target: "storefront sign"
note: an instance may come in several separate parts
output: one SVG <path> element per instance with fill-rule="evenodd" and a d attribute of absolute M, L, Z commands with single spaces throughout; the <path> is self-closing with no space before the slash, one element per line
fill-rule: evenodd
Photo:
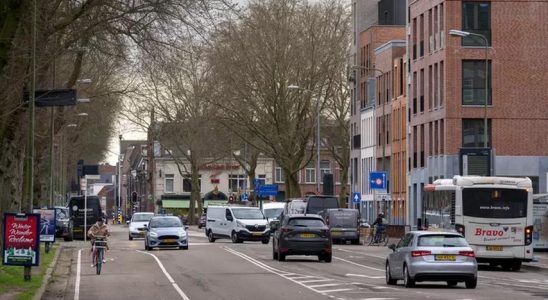
<path fill-rule="evenodd" d="M 30 266 L 39 266 L 39 249 L 40 251 L 39 238 L 40 214 L 26 214 L 4 213 L 4 226 L 3 263 L 5 265 Z"/>
<path fill-rule="evenodd" d="M 40 220 L 39 230 L 40 234 L 40 242 L 55 242 L 56 216 L 54 209 L 34 209 L 32 213 L 40 214 L 41 217 Z"/>

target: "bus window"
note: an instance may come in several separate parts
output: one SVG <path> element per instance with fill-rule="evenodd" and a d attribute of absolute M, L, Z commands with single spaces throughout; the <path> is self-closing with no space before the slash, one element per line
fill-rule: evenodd
<path fill-rule="evenodd" d="M 523 189 L 504 189 L 500 188 L 496 189 L 492 188 L 466 188 L 462 190 L 463 204 L 463 215 L 472 217 L 493 218 L 525 218 L 527 215 L 527 206 L 528 192 Z"/>

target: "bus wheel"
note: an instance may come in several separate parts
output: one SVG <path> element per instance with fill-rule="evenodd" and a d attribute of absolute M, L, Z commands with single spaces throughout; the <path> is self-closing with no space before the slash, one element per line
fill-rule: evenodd
<path fill-rule="evenodd" d="M 520 271 L 522 263 L 521 261 L 514 261 L 511 266 L 511 270 L 516 272 L 519 271 Z"/>

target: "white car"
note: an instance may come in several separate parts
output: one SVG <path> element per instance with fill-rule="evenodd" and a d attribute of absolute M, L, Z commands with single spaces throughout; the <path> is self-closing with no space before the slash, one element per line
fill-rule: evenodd
<path fill-rule="evenodd" d="M 207 209 L 206 224 L 206 232 L 209 242 L 213 242 L 217 239 L 224 238 L 231 239 L 233 243 L 240 243 L 244 241 L 260 241 L 264 244 L 268 244 L 270 239 L 270 232 L 267 220 L 260 209 L 256 207 L 220 206 L 209 206 Z"/>
<path fill-rule="evenodd" d="M 264 215 L 267 219 L 269 221 L 275 220 L 279 219 L 280 216 L 283 211 L 285 206 L 285 202 L 271 202 L 269 203 L 264 203 L 262 206 L 262 210 Z"/>
<path fill-rule="evenodd" d="M 128 233 L 129 240 L 133 240 L 133 238 L 144 238 L 146 233 L 146 225 L 147 227 L 150 220 L 154 215 L 154 213 L 150 212 L 140 212 L 138 213 L 134 213 L 129 224 L 129 235 Z"/>

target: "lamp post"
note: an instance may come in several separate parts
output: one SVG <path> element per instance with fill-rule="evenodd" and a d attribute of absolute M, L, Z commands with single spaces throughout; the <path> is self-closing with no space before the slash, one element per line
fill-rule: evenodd
<path fill-rule="evenodd" d="M 321 146 L 320 133 L 320 102 L 318 97 L 316 100 L 317 125 L 316 123 L 317 130 L 316 131 L 317 136 L 316 139 L 317 143 L 316 156 L 316 185 L 317 193 L 320 194 L 320 150 Z M 311 90 L 297 86 L 298 85 L 290 85 L 289 84 L 288 89 L 294 89 L 306 91 L 312 94 L 314 94 L 315 93 Z"/>
<path fill-rule="evenodd" d="M 489 93 L 488 92 L 489 82 L 488 78 L 489 74 L 488 54 L 489 44 L 488 39 L 482 34 L 478 34 L 470 32 L 452 29 L 448 32 L 452 36 L 457 36 L 461 37 L 474 36 L 480 37 L 484 42 L 485 56 L 485 88 L 484 111 L 484 138 L 483 136 L 484 144 L 484 148 L 488 148 L 488 134 L 487 136 L 488 124 L 487 113 Z"/>

